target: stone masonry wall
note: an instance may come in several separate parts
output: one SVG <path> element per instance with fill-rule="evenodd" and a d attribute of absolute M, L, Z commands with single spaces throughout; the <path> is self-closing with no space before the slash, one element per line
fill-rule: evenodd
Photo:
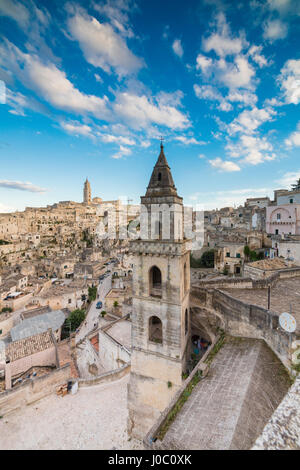
<path fill-rule="evenodd" d="M 13 411 L 37 401 L 52 393 L 54 393 L 58 386 L 67 382 L 71 377 L 71 369 L 70 364 L 66 364 L 66 365 L 44 376 L 33 379 L 29 379 L 23 384 L 13 388 L 13 389 L 0 393 L 0 415 L 4 416 Z"/>

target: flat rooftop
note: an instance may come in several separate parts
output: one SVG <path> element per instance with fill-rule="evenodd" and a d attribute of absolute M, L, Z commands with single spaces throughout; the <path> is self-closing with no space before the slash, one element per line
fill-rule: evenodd
<path fill-rule="evenodd" d="M 292 315 L 296 318 L 297 326 L 297 332 L 300 332 L 300 277 L 293 277 L 295 278 L 283 279 L 278 280 L 275 286 L 271 287 L 271 299 L 270 310 L 276 313 L 280 314 L 284 312 L 290 312 L 290 306 Z M 229 289 L 223 287 L 219 289 L 229 294 L 233 297 L 246 303 L 255 305 L 267 309 L 268 307 L 268 289 Z"/>
<path fill-rule="evenodd" d="M 227 338 L 226 342 L 212 361 L 208 375 L 200 380 L 168 429 L 163 439 L 162 445 L 164 449 L 204 450 L 250 449 L 288 390 L 290 383 L 284 367 L 273 353 L 262 340 L 235 338 Z"/>

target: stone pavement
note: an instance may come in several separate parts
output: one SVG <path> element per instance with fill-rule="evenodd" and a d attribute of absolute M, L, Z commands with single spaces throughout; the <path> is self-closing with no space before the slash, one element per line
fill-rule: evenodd
<path fill-rule="evenodd" d="M 127 375 L 118 381 L 103 385 L 98 385 L 80 389 L 76 395 L 68 395 L 62 398 L 53 394 L 31 405 L 16 411 L 0 420 L 0 450 L 9 449 L 126 449 L 144 448 L 139 442 L 134 440 L 129 441 L 126 429 L 127 421 L 127 385 L 129 377 Z"/>
<path fill-rule="evenodd" d="M 209 450 L 234 449 L 250 449 L 288 389 L 289 383 L 282 366 L 279 361 L 262 341 L 249 339 L 230 338 L 214 358 L 208 375 L 198 383 L 170 426 L 163 440 L 162 445 L 164 449 L 205 449 Z"/>

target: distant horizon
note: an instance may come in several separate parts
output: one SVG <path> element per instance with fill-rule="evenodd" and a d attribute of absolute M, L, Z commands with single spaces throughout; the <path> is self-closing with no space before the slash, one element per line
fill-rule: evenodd
<path fill-rule="evenodd" d="M 14 211 L 4 212 L 0 212 L 0 214 L 7 214 L 17 212 L 24 212 L 28 208 L 45 208 L 48 206 L 52 206 L 56 204 L 70 202 L 78 204 L 84 204 L 83 200 L 79 201 L 68 199 L 62 200 L 51 202 L 53 203 L 48 203 L 43 206 L 39 205 L 33 206 L 27 206 L 22 209 L 18 209 Z M 108 199 L 98 195 L 93 195 L 93 190 L 91 184 L 92 199 L 92 204 L 97 204 L 93 202 L 93 198 L 100 198 L 104 202 L 119 200 L 125 205 L 128 204 L 127 200 L 131 200 L 130 201 L 129 205 L 141 205 L 140 201 L 136 202 L 136 201 L 130 198 L 130 194 L 128 197 L 121 196 L 116 198 Z M 268 198 L 272 201 L 274 197 L 274 191 L 292 191 L 292 187 L 288 188 L 281 188 L 273 189 L 273 196 L 264 195 L 260 195 L 249 197 L 245 193 L 244 203 L 245 203 L 247 199 L 255 199 Z M 232 208 L 243 206 L 244 204 L 237 204 L 233 203 L 232 205 L 227 205 L 220 207 L 213 207 L 209 209 L 201 209 L 201 204 L 197 202 L 198 209 L 211 211 L 214 210 L 220 210 L 226 207 L 234 207 Z M 184 205 L 196 209 L 193 204 L 185 204 L 185 201 L 183 200 Z M 83 186 L 85 179 L 82 185 L 82 189 L 83 191 Z M 89 177 L 87 178 L 90 183 Z"/>

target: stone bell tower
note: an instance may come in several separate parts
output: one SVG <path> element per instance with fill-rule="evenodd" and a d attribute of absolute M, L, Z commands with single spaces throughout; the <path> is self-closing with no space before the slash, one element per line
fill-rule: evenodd
<path fill-rule="evenodd" d="M 86 178 L 86 180 L 84 184 L 83 195 L 83 200 L 84 204 L 86 204 L 90 205 L 91 203 L 91 190 L 90 181 L 89 183 L 88 178 Z"/>
<path fill-rule="evenodd" d="M 188 351 L 190 323 L 189 318 L 190 268 L 190 253 L 183 235 L 183 200 L 177 194 L 170 169 L 161 143 L 161 151 L 151 177 L 145 196 L 141 197 L 142 210 L 141 217 L 141 237 L 131 242 L 130 250 L 134 258 L 133 281 L 132 340 L 132 354 L 130 380 L 128 387 L 128 407 L 129 411 L 128 430 L 132 436 L 142 439 L 168 404 L 182 383 L 182 374 L 185 370 Z"/>

